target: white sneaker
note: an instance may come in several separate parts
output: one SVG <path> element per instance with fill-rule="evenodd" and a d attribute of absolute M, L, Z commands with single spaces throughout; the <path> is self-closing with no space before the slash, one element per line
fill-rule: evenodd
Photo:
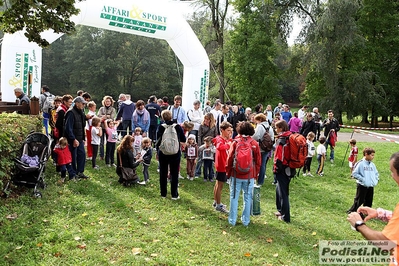
<path fill-rule="evenodd" d="M 309 172 L 307 175 L 311 177 L 315 177 Z"/>
<path fill-rule="evenodd" d="M 197 179 L 200 177 L 198 176 L 193 177 L 196 179 Z"/>
<path fill-rule="evenodd" d="M 144 181 L 142 181 L 137 184 L 141 185 L 146 185 L 146 182 Z"/>
<path fill-rule="evenodd" d="M 192 181 L 195 179 L 192 177 L 190 177 L 189 180 Z"/>
<path fill-rule="evenodd" d="M 177 198 L 175 197 L 170 198 L 173 200 L 176 200 L 180 199 L 179 195 Z"/>
<path fill-rule="evenodd" d="M 178 179 L 179 178 L 180 179 L 184 179 L 184 177 L 179 173 Z"/>
<path fill-rule="evenodd" d="M 303 173 L 303 176 L 307 176 L 309 174 Z"/>
<path fill-rule="evenodd" d="M 190 176 L 187 176 L 187 179 L 190 180 Z"/>

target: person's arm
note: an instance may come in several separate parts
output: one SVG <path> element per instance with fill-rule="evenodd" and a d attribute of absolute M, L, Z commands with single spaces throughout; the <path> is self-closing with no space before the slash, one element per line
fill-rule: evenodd
<path fill-rule="evenodd" d="M 381 231 L 377 231 L 372 229 L 366 225 L 362 225 L 357 227 L 357 230 L 362 234 L 365 239 L 370 240 L 389 240 L 388 238 L 383 235 Z M 349 214 L 347 219 L 353 228 L 355 226 L 356 221 L 362 221 L 362 219 L 359 213 L 355 212 L 353 212 Z"/>

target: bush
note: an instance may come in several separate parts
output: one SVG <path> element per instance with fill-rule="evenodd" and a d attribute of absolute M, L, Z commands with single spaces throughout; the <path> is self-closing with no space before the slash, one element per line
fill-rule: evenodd
<path fill-rule="evenodd" d="M 14 113 L 0 113 L 0 149 L 1 153 L 0 160 L 0 186 L 3 187 L 4 181 L 6 178 L 10 176 L 13 164 L 13 158 L 16 157 L 19 150 L 23 142 L 26 138 L 29 133 L 33 131 L 36 132 L 41 132 L 43 127 L 42 124 L 42 118 L 39 116 L 22 115 Z"/>

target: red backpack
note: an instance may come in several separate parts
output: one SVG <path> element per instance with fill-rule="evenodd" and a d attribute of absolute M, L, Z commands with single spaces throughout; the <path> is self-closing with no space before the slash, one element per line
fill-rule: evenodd
<path fill-rule="evenodd" d="M 298 133 L 293 133 L 288 136 L 284 145 L 285 146 L 289 145 L 287 150 L 284 146 L 283 148 L 283 155 L 284 161 L 288 162 L 288 166 L 295 169 L 303 167 L 308 153 L 308 148 L 306 140 L 306 138 L 302 135 Z M 288 152 L 284 151 L 288 150 Z"/>
<path fill-rule="evenodd" d="M 245 175 L 250 174 L 254 163 L 252 147 L 252 138 L 248 137 L 243 137 L 241 138 L 233 140 L 237 143 L 234 156 L 233 164 L 233 168 L 234 172 L 240 175 Z"/>

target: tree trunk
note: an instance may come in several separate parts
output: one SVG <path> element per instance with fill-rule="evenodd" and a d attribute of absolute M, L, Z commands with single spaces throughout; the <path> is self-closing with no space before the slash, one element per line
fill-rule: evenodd
<path fill-rule="evenodd" d="M 393 124 L 394 116 L 392 115 L 390 116 L 389 117 L 389 127 L 392 128 L 393 128 Z M 391 128 L 390 131 L 393 131 Z"/>
<path fill-rule="evenodd" d="M 368 124 L 369 124 L 368 117 L 368 111 L 365 111 L 362 115 L 362 119 L 361 123 Z"/>
<path fill-rule="evenodd" d="M 388 120 L 388 116 L 382 116 L 381 122 L 386 122 L 384 123 L 390 122 Z"/>

